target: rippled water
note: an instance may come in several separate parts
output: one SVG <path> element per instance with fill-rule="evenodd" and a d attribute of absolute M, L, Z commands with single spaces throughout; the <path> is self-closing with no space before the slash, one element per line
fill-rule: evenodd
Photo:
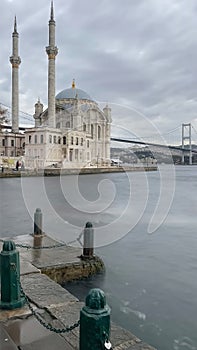
<path fill-rule="evenodd" d="M 20 179 L 0 179 L 1 237 L 32 232 L 32 221 L 31 217 L 36 207 L 41 207 L 44 212 L 45 231 L 67 242 L 78 235 L 86 221 L 91 220 L 97 228 L 96 236 L 97 253 L 103 257 L 106 267 L 106 273 L 88 280 L 70 284 L 65 286 L 83 300 L 90 287 L 101 287 L 107 295 L 107 300 L 111 307 L 113 320 L 134 333 L 145 341 L 162 350 L 171 350 L 197 349 L 197 334 L 196 330 L 197 318 L 197 227 L 196 223 L 197 197 L 197 166 L 178 166 L 175 176 L 165 167 L 160 172 L 153 172 L 145 174 L 116 174 L 80 176 L 77 180 L 81 198 L 77 194 L 72 197 L 69 192 L 73 185 L 73 177 L 53 178 L 45 178 L 44 183 L 38 178 L 22 179 L 22 186 Z M 160 210 L 153 219 L 152 217 L 159 200 L 161 203 Z M 151 220 L 158 228 L 150 232 L 149 228 Z M 175 184 L 175 193 L 173 194 L 172 180 Z M 108 245 L 103 247 L 102 242 Z"/>

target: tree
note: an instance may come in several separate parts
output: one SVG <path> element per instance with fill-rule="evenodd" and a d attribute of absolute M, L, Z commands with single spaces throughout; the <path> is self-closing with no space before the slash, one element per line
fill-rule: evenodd
<path fill-rule="evenodd" d="M 1 124 L 8 121 L 7 114 L 8 110 L 4 108 L 2 108 L 1 104 L 0 107 L 0 131 L 2 129 L 2 125 Z"/>

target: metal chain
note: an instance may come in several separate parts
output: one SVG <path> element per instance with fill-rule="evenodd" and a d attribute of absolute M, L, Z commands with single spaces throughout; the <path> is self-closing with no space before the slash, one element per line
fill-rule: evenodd
<path fill-rule="evenodd" d="M 83 246 L 81 242 L 80 237 L 81 233 L 78 238 L 72 241 L 71 241 L 66 244 L 67 243 L 60 243 L 48 246 L 39 246 L 37 247 L 26 244 L 22 244 L 16 243 L 15 246 L 19 248 L 32 249 L 36 250 L 47 249 L 58 248 L 62 247 L 66 247 L 70 244 L 75 242 L 79 242 L 80 245 Z M 2 239 L 0 239 L 0 242 L 4 243 L 4 240 Z"/>
<path fill-rule="evenodd" d="M 44 321 L 39 313 L 36 312 L 31 305 L 28 297 L 25 293 L 22 287 L 20 280 L 20 278 L 17 273 L 16 266 L 14 263 L 14 267 L 12 264 L 12 268 L 14 268 L 17 279 L 18 282 L 20 287 L 21 293 L 22 296 L 24 297 L 29 308 L 32 313 L 33 316 L 37 319 L 40 324 L 48 330 L 56 333 L 59 334 L 67 333 L 80 326 L 80 320 L 77 321 L 77 322 L 70 326 L 66 326 L 65 328 L 56 328 L 49 324 Z"/>
<path fill-rule="evenodd" d="M 49 249 L 63 247 L 67 246 L 67 244 L 65 243 L 60 244 L 62 243 L 60 243 L 48 246 L 41 246 L 35 247 L 37 246 L 31 246 L 29 245 L 16 243 L 15 246 L 19 248 L 32 249 L 38 250 L 45 249 Z"/>
<path fill-rule="evenodd" d="M 19 248 L 32 249 L 38 250 L 43 249 L 49 249 L 63 247 L 68 245 L 65 243 L 60 243 L 48 246 L 39 246 L 37 247 L 26 244 L 22 244 L 16 243 L 15 246 Z M 4 240 L 0 239 L 0 242 L 4 243 Z"/>
<path fill-rule="evenodd" d="M 83 246 L 81 239 L 82 235 L 83 237 L 84 230 L 82 230 L 82 231 L 76 239 L 67 243 L 68 245 L 73 243 L 78 242 L 82 248 Z"/>

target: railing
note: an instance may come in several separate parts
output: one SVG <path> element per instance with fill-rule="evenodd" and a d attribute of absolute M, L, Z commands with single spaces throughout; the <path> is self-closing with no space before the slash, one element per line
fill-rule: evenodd
<path fill-rule="evenodd" d="M 6 310 L 10 310 L 23 307 L 24 305 L 28 306 L 32 314 L 40 323 L 44 327 L 48 330 L 60 334 L 67 333 L 80 326 L 79 333 L 79 350 L 94 350 L 111 349 L 112 346 L 109 340 L 110 336 L 110 309 L 106 302 L 106 298 L 104 292 L 98 288 L 91 289 L 85 300 L 85 306 L 81 308 L 79 320 L 72 324 L 63 328 L 55 328 L 44 320 L 39 312 L 34 310 L 30 302 L 29 298 L 24 291 L 20 281 L 20 268 L 19 253 L 16 249 L 16 245 L 13 241 L 7 240 L 9 241 L 4 241 L 2 250 L 0 254 L 1 287 L 1 295 L 0 308 Z M 86 228 L 92 230 L 92 226 L 89 222 Z M 90 254 L 86 250 L 86 254 Z"/>

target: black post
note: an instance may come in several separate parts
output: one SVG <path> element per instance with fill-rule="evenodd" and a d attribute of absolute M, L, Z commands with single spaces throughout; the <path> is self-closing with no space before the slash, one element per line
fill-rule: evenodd
<path fill-rule="evenodd" d="M 92 258 L 94 253 L 94 231 L 93 226 L 91 222 L 87 222 L 84 229 L 84 235 L 83 252 L 83 257 L 86 258 Z"/>
<path fill-rule="evenodd" d="M 34 214 L 34 235 L 41 235 L 43 234 L 42 227 L 42 213 L 40 208 L 37 208 Z"/>

